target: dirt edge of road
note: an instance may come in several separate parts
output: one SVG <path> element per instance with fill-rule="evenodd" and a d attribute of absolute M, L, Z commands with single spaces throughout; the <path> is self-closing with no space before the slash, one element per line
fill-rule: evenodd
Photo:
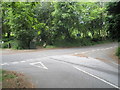
<path fill-rule="evenodd" d="M 18 73 L 14 71 L 5 71 L 2 73 L 2 77 L 4 77 L 3 81 L 2 79 L 2 88 L 35 88 L 35 86 L 28 80 L 27 76 L 24 75 L 20 73 Z"/>
<path fill-rule="evenodd" d="M 113 53 L 109 56 L 115 61 L 112 61 L 118 64 L 120 64 L 120 59 L 118 59 L 118 57 L 114 54 Z M 96 59 L 106 63 L 111 63 L 111 61 L 101 58 L 94 58 Z M 84 57 L 88 58 L 88 56 L 84 54 L 76 54 L 73 56 Z"/>
<path fill-rule="evenodd" d="M 118 58 L 119 57 L 114 54 L 111 54 L 110 57 L 116 61 L 114 62 L 120 65 L 120 59 Z"/>

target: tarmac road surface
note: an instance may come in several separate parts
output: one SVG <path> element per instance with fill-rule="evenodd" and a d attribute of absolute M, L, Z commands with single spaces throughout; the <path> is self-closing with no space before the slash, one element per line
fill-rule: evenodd
<path fill-rule="evenodd" d="M 103 44 L 86 47 L 74 48 L 59 49 L 43 50 L 41 51 L 37 50 L 33 52 L 29 52 L 15 53 L 9 50 L 2 50 L 2 61 L 0 65 L 1 65 L 3 69 L 12 70 L 26 74 L 35 85 L 38 88 L 119 88 L 118 82 L 119 74 L 119 68 L 118 70 L 119 65 L 117 63 L 114 59 L 115 58 L 110 57 L 111 52 L 115 51 L 115 50 L 117 47 L 117 43 L 110 43 L 106 44 Z"/>

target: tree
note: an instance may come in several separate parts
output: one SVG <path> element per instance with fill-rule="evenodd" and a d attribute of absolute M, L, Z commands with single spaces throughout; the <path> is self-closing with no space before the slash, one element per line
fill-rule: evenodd
<path fill-rule="evenodd" d="M 12 3 L 7 3 L 3 2 L 2 5 L 2 35 L 8 37 L 6 38 L 10 38 L 11 28 L 10 30 L 9 20 L 11 16 L 12 18 L 11 13 L 10 9 L 11 11 L 10 5 L 11 7 Z"/>
<path fill-rule="evenodd" d="M 120 10 L 119 9 L 120 5 L 120 1 L 118 2 L 113 2 L 109 3 L 107 8 L 108 14 L 107 20 L 108 24 L 108 28 L 109 36 L 113 39 L 119 40 L 117 41 L 120 42 L 120 29 L 119 31 L 120 25 Z"/>
<path fill-rule="evenodd" d="M 36 36 L 38 40 L 37 41 L 41 40 L 40 41 L 42 44 L 46 46 L 48 44 L 52 44 L 53 40 L 53 33 L 54 33 L 52 29 L 52 21 L 53 19 L 51 14 L 53 11 L 54 10 L 53 3 L 49 2 L 44 2 L 37 4 L 35 9 L 34 10 L 35 17 L 37 20 L 38 21 L 34 27 L 38 32 L 38 35 Z"/>
<path fill-rule="evenodd" d="M 24 2 L 26 3 L 20 2 L 13 2 L 9 3 L 5 2 L 6 6 L 3 7 L 8 10 L 6 11 L 5 12 L 5 16 L 7 17 L 3 18 L 3 21 L 8 20 L 6 21 L 8 22 L 4 23 L 3 27 L 3 31 L 5 27 L 6 29 L 6 26 L 8 26 L 7 29 L 10 30 L 12 31 L 9 31 L 13 33 L 16 40 L 18 41 L 19 47 L 24 49 L 26 48 L 30 48 L 30 43 L 33 39 L 35 35 L 34 30 L 32 27 L 34 25 L 35 21 L 33 12 L 34 4 L 32 3 Z M 7 5 L 8 7 L 8 8 L 6 7 Z"/>
<path fill-rule="evenodd" d="M 88 38 L 91 43 L 91 40 L 95 38 L 99 40 L 99 38 L 104 37 L 107 35 L 104 27 L 107 26 L 104 21 L 106 16 L 105 7 L 104 3 L 96 2 L 39 2 L 41 3 L 35 2 L 3 2 L 2 4 L 3 18 L 2 16 L 3 31 L 2 36 L 3 34 L 3 39 L 13 37 L 14 41 L 16 41 L 18 45 L 19 48 L 30 48 L 31 44 L 33 41 L 45 47 L 47 46 L 45 45 L 53 45 L 60 41 L 62 41 L 70 43 L 78 41 L 84 41 L 84 39 Z M 12 42 L 11 38 L 8 42 L 10 41 L 10 43 Z"/>
<path fill-rule="evenodd" d="M 58 2 L 54 4 L 55 10 L 52 14 L 54 18 L 53 22 L 54 28 L 56 31 L 56 35 L 54 36 L 58 36 L 60 39 L 60 37 L 67 40 L 71 40 L 72 39 L 71 34 L 73 30 L 73 28 L 74 30 L 79 22 L 78 17 L 79 16 L 75 13 L 77 13 L 75 9 L 77 9 L 75 7 L 76 3 L 74 2 Z"/>
<path fill-rule="evenodd" d="M 104 28 L 100 28 L 105 26 L 104 25 L 103 23 L 104 23 L 105 14 L 105 10 L 104 3 L 96 2 L 98 3 L 94 2 L 79 2 L 77 6 L 77 10 L 79 14 L 80 27 L 79 28 L 80 33 L 84 34 L 83 35 L 83 37 L 91 36 L 93 38 L 97 36 L 98 39 L 101 35 L 101 32 L 104 31 Z"/>

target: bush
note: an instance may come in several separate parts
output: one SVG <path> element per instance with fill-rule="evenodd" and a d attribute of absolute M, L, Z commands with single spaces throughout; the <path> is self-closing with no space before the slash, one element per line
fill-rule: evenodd
<path fill-rule="evenodd" d="M 22 49 L 19 44 L 19 42 L 15 40 L 10 40 L 12 41 L 8 41 L 0 44 L 1 48 L 7 48 L 18 49 Z"/>
<path fill-rule="evenodd" d="M 0 41 L 0 47 L 3 48 L 11 48 L 11 41 L 13 41 L 14 37 L 8 37 L 10 38 L 3 37 Z"/>
<path fill-rule="evenodd" d="M 116 54 L 120 60 L 120 47 L 118 47 L 117 50 Z"/>
<path fill-rule="evenodd" d="M 74 39 L 69 41 L 63 40 L 58 40 L 52 45 L 55 45 L 57 47 L 75 47 L 84 46 L 88 46 L 93 45 L 93 41 L 92 43 L 91 39 L 87 38 L 84 38 L 80 39 Z"/>
<path fill-rule="evenodd" d="M 60 40 L 56 40 L 55 43 L 54 42 L 52 46 L 57 47 L 76 47 L 85 46 L 89 46 L 97 44 L 103 44 L 101 43 L 112 42 L 109 40 L 104 40 L 94 39 L 94 40 L 90 38 L 81 38 L 79 39 L 75 39 L 67 41 L 62 39 Z"/>
<path fill-rule="evenodd" d="M 12 40 L 10 41 L 9 41 L 12 49 L 22 49 L 20 46 L 20 42 L 16 40 Z"/>
<path fill-rule="evenodd" d="M 79 44 L 74 41 L 70 41 L 62 40 L 57 40 L 59 41 L 55 41 L 54 45 L 57 47 L 73 47 L 78 45 Z"/>
<path fill-rule="evenodd" d="M 82 38 L 79 43 L 80 43 L 81 46 L 89 46 L 93 45 L 93 43 L 90 38 Z"/>
<path fill-rule="evenodd" d="M 1 44 L 1 48 L 8 48 L 8 42 L 5 42 Z"/>

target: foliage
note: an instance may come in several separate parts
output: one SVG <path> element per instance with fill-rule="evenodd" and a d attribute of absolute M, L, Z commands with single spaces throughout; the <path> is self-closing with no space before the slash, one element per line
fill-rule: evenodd
<path fill-rule="evenodd" d="M 35 47 L 35 45 L 40 45 L 44 47 L 55 46 L 65 45 L 68 46 L 81 46 L 92 45 L 95 43 L 93 42 L 98 42 L 102 40 L 105 40 L 109 33 L 106 30 L 107 25 L 105 21 L 106 15 L 107 15 L 105 10 L 106 6 L 106 4 L 105 3 L 97 2 L 39 2 L 41 3 L 35 2 L 2 2 L 2 28 L 3 32 L 2 34 L 3 38 L 2 41 L 4 41 L 3 46 L 4 47 L 8 48 L 22 49 L 26 49 Z"/>
<path fill-rule="evenodd" d="M 119 9 L 120 5 L 120 1 L 118 2 L 113 2 L 109 3 L 108 8 L 107 6 L 108 15 L 107 19 L 108 23 L 108 27 L 109 35 L 112 39 L 117 39 L 119 43 L 120 41 L 120 29 L 119 31 L 120 25 L 120 10 Z"/>
<path fill-rule="evenodd" d="M 32 3 L 25 3 L 15 2 L 17 3 L 13 2 L 9 2 L 11 3 L 3 3 L 3 13 L 6 15 L 7 12 L 7 16 L 5 18 L 4 16 L 2 17 L 6 19 L 2 19 L 6 21 L 7 22 L 3 22 L 3 32 L 4 30 L 4 26 L 5 28 L 4 24 L 6 25 L 7 23 L 8 28 L 6 28 L 11 30 L 11 33 L 15 33 L 14 34 L 15 39 L 19 41 L 22 44 L 18 44 L 21 45 L 18 47 L 23 48 L 30 48 L 29 43 L 30 45 L 30 43 L 34 37 L 34 30 L 32 28 L 32 24 L 33 26 L 35 19 L 34 21 L 32 9 L 33 8 L 35 7 L 30 4 Z M 9 36 L 8 39 L 10 36 L 9 34 Z"/>
<path fill-rule="evenodd" d="M 116 54 L 120 60 L 120 47 L 118 47 L 116 53 Z"/>
<path fill-rule="evenodd" d="M 113 2 L 109 3 L 107 8 L 108 14 L 107 20 L 108 22 L 108 26 L 109 36 L 113 39 L 118 40 L 119 43 L 120 41 L 120 29 L 119 31 L 120 25 L 120 10 L 119 9 L 120 5 L 120 1 L 118 2 Z M 120 59 L 120 48 L 119 46 L 116 52 L 116 54 Z"/>
<path fill-rule="evenodd" d="M 76 13 L 77 13 L 75 9 L 77 8 L 74 8 L 76 4 L 77 3 L 71 2 L 65 2 L 59 3 L 60 2 L 54 4 L 55 10 L 52 14 L 53 14 L 54 18 L 53 22 L 54 26 L 54 28 L 56 31 L 56 36 L 58 36 L 62 38 L 63 36 L 63 39 L 70 40 L 71 38 L 71 34 L 73 29 L 76 28 L 76 27 L 78 24 L 79 23 L 78 16 Z"/>

